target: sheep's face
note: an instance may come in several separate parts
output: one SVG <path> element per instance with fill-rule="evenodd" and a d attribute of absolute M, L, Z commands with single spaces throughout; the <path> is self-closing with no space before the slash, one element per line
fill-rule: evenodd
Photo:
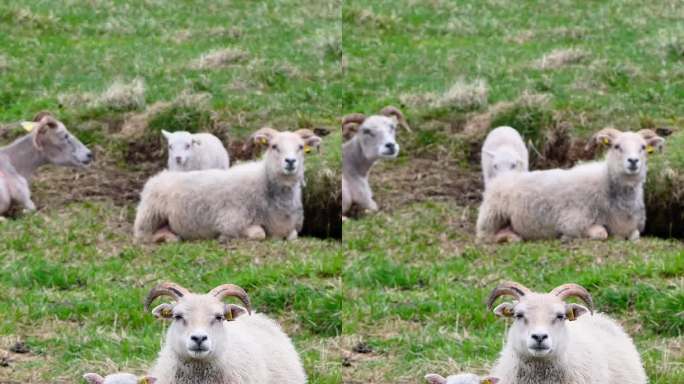
<path fill-rule="evenodd" d="M 193 148 L 200 145 L 199 141 L 193 138 L 191 133 L 182 131 L 170 133 L 165 131 L 161 131 L 166 140 L 168 145 L 168 167 L 171 169 L 180 167 L 184 167 L 192 156 Z"/>
<path fill-rule="evenodd" d="M 490 178 L 493 178 L 505 173 L 512 172 L 521 172 L 525 171 L 523 162 L 519 157 L 519 156 L 511 151 L 501 150 L 495 152 L 485 151 L 484 156 L 489 156 L 491 160 Z"/>
<path fill-rule="evenodd" d="M 393 158 L 397 156 L 400 148 L 396 140 L 396 130 L 398 123 L 397 119 L 392 116 L 389 117 L 376 115 L 368 117 L 361 125 L 356 134 L 359 138 L 364 155 L 367 159 L 388 158 Z"/>
<path fill-rule="evenodd" d="M 171 321 L 166 341 L 177 356 L 186 359 L 206 360 L 213 358 L 215 351 L 220 351 L 230 347 L 229 342 L 226 337 L 227 322 L 235 319 L 247 311 L 243 308 L 236 305 L 223 303 L 215 297 L 208 295 L 199 295 L 191 294 L 184 297 L 175 304 L 162 304 L 153 310 L 153 314 L 158 318 L 166 319 Z"/>
<path fill-rule="evenodd" d="M 50 163 L 62 166 L 75 167 L 83 167 L 89 164 L 93 159 L 93 153 L 73 135 L 66 128 L 63 123 L 57 120 L 50 115 L 44 115 L 36 123 L 32 131 L 33 135 L 34 146 L 47 158 Z"/>
<path fill-rule="evenodd" d="M 321 139 L 317 136 L 313 135 L 305 136 L 296 132 L 279 132 L 273 135 L 259 134 L 255 135 L 255 140 L 261 143 L 268 145 L 268 149 L 265 155 L 267 166 L 272 173 L 284 176 L 291 176 L 299 178 L 304 172 L 304 155 L 309 151 L 311 147 L 319 147 Z"/>
<path fill-rule="evenodd" d="M 567 321 L 573 321 L 589 310 L 579 304 L 565 303 L 555 295 L 531 293 L 522 297 L 520 301 L 502 303 L 494 309 L 496 316 L 512 318 L 513 322 L 508 334 L 508 341 L 519 355 L 536 358 L 550 358 L 562 353 L 568 342 Z"/>
<path fill-rule="evenodd" d="M 610 171 L 614 174 L 635 177 L 640 179 L 645 177 L 647 169 L 647 158 L 648 154 L 656 150 L 660 150 L 664 143 L 664 139 L 656 135 L 652 131 L 646 130 L 638 132 L 620 132 L 612 129 L 608 129 L 600 132 L 595 136 L 595 140 L 609 148 L 606 158 Z"/>
<path fill-rule="evenodd" d="M 135 375 L 127 373 L 121 373 L 113 374 L 103 377 L 97 374 L 93 373 L 87 373 L 82 377 L 90 384 L 153 384 L 156 382 L 156 378 L 150 376 L 136 377 Z"/>

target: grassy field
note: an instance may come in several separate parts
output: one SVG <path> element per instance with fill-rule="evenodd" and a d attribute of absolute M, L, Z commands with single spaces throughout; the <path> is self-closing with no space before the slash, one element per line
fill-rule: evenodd
<path fill-rule="evenodd" d="M 506 124 L 519 129 L 534 145 L 531 154 L 534 167 L 565 166 L 594 154 L 574 152 L 593 131 L 611 125 L 621 129 L 666 128 L 672 131 L 665 154 L 655 156 L 649 179 L 649 203 L 663 205 L 661 212 L 671 222 L 681 219 L 680 197 L 681 173 L 684 82 L 684 7 L 681 2 L 607 1 L 349 1 L 343 7 L 343 63 L 347 85 L 342 102 L 345 112 L 374 112 L 389 103 L 403 107 L 414 133 L 400 133 L 401 158 L 376 167 L 371 181 L 383 213 L 346 222 L 343 227 L 346 261 L 343 277 L 343 378 L 346 383 L 421 383 L 426 373 L 488 372 L 504 342 L 505 323 L 486 310 L 485 298 L 501 279 L 512 279 L 544 292 L 569 281 L 582 284 L 594 294 L 597 309 L 617 318 L 635 338 L 652 384 L 684 381 L 684 245 L 677 239 L 647 237 L 635 244 L 616 241 L 601 243 L 577 241 L 566 244 L 554 241 L 487 247 L 474 242 L 474 224 L 480 199 L 479 144 L 490 127 Z M 681 226 L 653 232 L 682 237 Z M 573 140 L 563 148 L 557 138 L 559 132 Z"/>
<path fill-rule="evenodd" d="M 333 127 L 340 113 L 341 1 L 311 2 L 304 6 L 296 1 L 58 1 L 3 1 L 0 7 L 0 136 L 2 145 L 22 133 L 13 122 L 29 119 L 39 110 L 51 110 L 96 153 L 98 160 L 89 170 L 75 171 L 48 167 L 40 171 L 32 190 L 40 211 L 0 224 L 0 383 L 78 383 L 83 372 L 145 371 L 160 348 L 164 327 L 143 310 L 142 301 L 148 290 L 161 280 L 172 280 L 200 293 L 226 281 L 246 287 L 257 310 L 277 318 L 295 341 L 312 384 L 340 382 L 339 360 L 332 352 L 340 331 L 342 244 L 334 239 L 303 238 L 290 244 L 271 240 L 263 243 L 236 242 L 225 246 L 212 241 L 154 247 L 132 245 L 132 224 L 137 193 L 146 176 L 162 168 L 165 160 L 159 130 L 212 131 L 229 144 L 235 160 L 247 157 L 238 153 L 244 136 L 266 124 L 281 129 Z M 328 195 L 316 195 L 314 210 L 339 196 L 340 133 L 325 136 L 322 153 L 307 157 L 307 200 L 321 190 Z M 28 353 L 9 352 L 19 342 L 28 347 Z M 317 235 L 334 235 L 335 229 L 325 228 Z"/>

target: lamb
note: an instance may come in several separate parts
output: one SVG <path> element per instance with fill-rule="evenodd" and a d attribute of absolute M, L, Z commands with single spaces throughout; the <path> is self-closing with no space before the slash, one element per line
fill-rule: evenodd
<path fill-rule="evenodd" d="M 157 378 L 149 376 L 138 377 L 132 374 L 128 373 L 121 373 L 113 374 L 103 377 L 98 374 L 94 373 L 87 373 L 82 376 L 89 384 L 155 384 Z"/>
<path fill-rule="evenodd" d="M 482 146 L 481 161 L 485 187 L 494 177 L 507 172 L 528 172 L 529 157 L 527 148 L 523 140 L 518 131 L 513 128 L 507 126 L 503 126 L 493 129 L 487 136 Z"/>
<path fill-rule="evenodd" d="M 381 111 L 382 115 L 374 115 L 367 117 L 361 114 L 349 115 L 343 119 L 343 131 L 346 137 L 353 134 L 350 140 L 343 144 L 342 208 L 343 217 L 349 212 L 354 204 L 363 210 L 378 211 L 378 206 L 372 197 L 372 192 L 368 180 L 368 176 L 371 168 L 377 160 L 382 159 L 396 158 L 400 148 L 396 141 L 396 125 L 402 125 L 409 129 L 401 112 L 393 107 L 387 107 Z"/>
<path fill-rule="evenodd" d="M 463 374 L 451 375 L 446 378 L 438 374 L 432 373 L 426 375 L 425 378 L 430 384 L 497 384 L 499 381 L 499 379 L 494 377 L 489 377 L 483 378 L 479 376 L 472 374 Z"/>
<path fill-rule="evenodd" d="M 524 173 L 503 174 L 492 180 L 485 191 L 477 222 L 477 236 L 482 242 L 561 238 L 565 240 L 584 237 L 600 240 L 606 239 L 610 235 L 620 238 L 638 240 L 645 224 L 645 211 L 643 190 L 647 169 L 647 154 L 662 148 L 665 140 L 650 130 L 642 130 L 638 132 L 622 132 L 608 127 L 596 133 L 591 142 L 611 145 L 605 160 L 578 165 L 568 170 L 557 169 Z M 502 235 L 499 231 L 510 226 L 511 230 Z"/>
<path fill-rule="evenodd" d="M 563 284 L 547 294 L 534 292 L 516 282 L 505 282 L 493 290 L 487 302 L 490 311 L 498 298 L 505 295 L 513 297 L 515 301 L 502 303 L 492 310 L 497 316 L 514 320 L 508 332 L 507 341 L 492 372 L 494 376 L 501 378 L 499 384 L 645 384 L 647 379 L 639 354 L 633 342 L 620 325 L 605 314 L 594 314 L 592 297 L 586 289 L 576 284 Z M 569 297 L 578 297 L 588 306 L 565 302 Z"/>
<path fill-rule="evenodd" d="M 230 164 L 229 155 L 222 143 L 216 136 L 208 133 L 198 133 L 194 134 L 184 131 L 179 131 L 171 133 L 162 129 L 162 134 L 165 138 L 168 144 L 168 169 L 174 171 L 185 171 L 215 169 L 228 169 Z"/>
<path fill-rule="evenodd" d="M 148 180 L 141 194 L 134 225 L 134 236 L 140 242 L 150 242 L 218 238 L 221 242 L 241 237 L 256 240 L 264 240 L 267 236 L 291 240 L 296 239 L 303 225 L 302 186 L 304 175 L 304 154 L 306 146 L 319 147 L 321 139 L 307 130 L 292 132 L 280 132 L 271 128 L 262 128 L 253 134 L 250 139 L 268 144 L 268 148 L 261 161 L 246 162 L 225 170 L 208 170 L 184 172 L 163 171 Z"/>
<path fill-rule="evenodd" d="M 32 175 L 36 169 L 46 164 L 52 164 L 70 167 L 86 167 L 93 159 L 93 153 L 65 128 L 64 124 L 47 112 L 41 112 L 34 117 L 33 122 L 23 124 L 30 133 L 16 140 L 10 145 L 0 148 L 0 217 L 8 211 L 12 203 L 17 203 L 27 211 L 33 211 L 37 208 L 31 198 L 29 185 Z"/>
<path fill-rule="evenodd" d="M 262 314 L 252 313 L 249 297 L 241 287 L 230 284 L 220 285 L 204 295 L 194 294 L 175 283 L 162 283 L 151 290 L 145 302 L 146 311 L 155 299 L 161 296 L 170 296 L 174 302 L 161 304 L 152 310 L 153 315 L 159 319 L 171 321 L 164 344 L 151 371 L 152 376 L 157 377 L 160 384 L 305 384 L 306 377 L 300 358 L 291 341 L 276 322 Z M 245 305 L 225 304 L 224 300 L 230 297 L 238 298 Z"/>

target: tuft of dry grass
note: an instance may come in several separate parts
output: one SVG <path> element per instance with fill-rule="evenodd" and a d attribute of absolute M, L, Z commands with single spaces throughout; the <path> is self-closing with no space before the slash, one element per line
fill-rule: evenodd
<path fill-rule="evenodd" d="M 243 62 L 249 58 L 248 53 L 240 49 L 232 48 L 226 48 L 212 51 L 204 54 L 192 63 L 191 67 L 195 69 L 215 69 L 222 68 Z"/>
<path fill-rule="evenodd" d="M 99 95 L 94 101 L 95 106 L 100 107 L 117 110 L 131 110 L 140 109 L 145 107 L 145 87 L 143 79 L 137 78 L 128 83 L 121 80 L 117 80 L 112 83 L 109 88 Z"/>
<path fill-rule="evenodd" d="M 486 106 L 488 102 L 488 87 L 486 81 L 482 79 L 476 79 L 470 82 L 460 78 L 452 87 L 440 96 L 432 103 L 434 107 L 452 107 L 460 109 L 474 109 Z"/>
<path fill-rule="evenodd" d="M 579 64 L 586 60 L 589 56 L 589 53 L 579 48 L 570 48 L 568 49 L 556 49 L 545 55 L 533 63 L 533 67 L 540 69 L 555 69 L 574 64 Z"/>

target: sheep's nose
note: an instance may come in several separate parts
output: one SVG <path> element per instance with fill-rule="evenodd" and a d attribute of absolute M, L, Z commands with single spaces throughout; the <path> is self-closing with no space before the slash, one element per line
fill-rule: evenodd
<path fill-rule="evenodd" d="M 293 168 L 296 162 L 296 159 L 292 158 L 286 158 L 285 161 L 288 167 Z"/>
<path fill-rule="evenodd" d="M 532 334 L 531 336 L 537 343 L 541 343 L 549 337 L 547 336 L 549 335 L 540 333 L 538 334 Z"/>
<path fill-rule="evenodd" d="M 198 345 L 200 345 L 208 339 L 208 336 L 204 335 L 192 335 L 191 338 L 192 341 Z"/>
<path fill-rule="evenodd" d="M 385 144 L 385 147 L 392 152 L 394 152 L 396 148 L 396 144 L 391 142 Z"/>
<path fill-rule="evenodd" d="M 176 162 L 180 164 L 182 162 L 182 158 L 179 156 L 178 156 L 175 158 Z"/>
<path fill-rule="evenodd" d="M 627 159 L 630 164 L 630 166 L 635 166 L 639 163 L 639 159 L 637 158 L 629 158 Z"/>

